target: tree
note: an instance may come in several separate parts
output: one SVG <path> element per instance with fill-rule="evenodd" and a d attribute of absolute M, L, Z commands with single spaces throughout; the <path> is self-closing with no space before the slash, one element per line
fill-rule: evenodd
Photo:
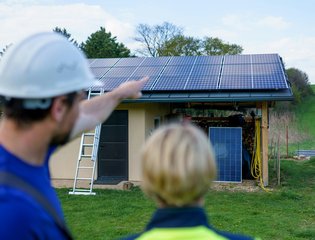
<path fill-rule="evenodd" d="M 65 37 L 72 43 L 76 46 L 78 47 L 79 43 L 78 45 L 77 41 L 72 38 L 71 39 L 71 34 L 67 32 L 68 31 L 64 28 L 62 29 L 58 27 L 55 27 L 53 30 L 54 32 L 59 33 Z"/>
<path fill-rule="evenodd" d="M 158 48 L 158 55 L 161 56 L 190 56 L 201 55 L 200 47 L 201 43 L 202 42 L 198 39 L 191 37 L 187 37 L 183 35 L 178 35 L 167 41 L 164 44 L 159 50 Z"/>
<path fill-rule="evenodd" d="M 304 72 L 298 69 L 294 68 L 290 68 L 286 70 L 286 73 L 288 77 L 289 82 L 291 83 L 292 89 L 295 99 L 295 103 L 299 103 L 300 102 L 308 96 L 314 94 L 310 85 L 308 75 Z"/>
<path fill-rule="evenodd" d="M 227 55 L 225 54 L 232 55 L 241 54 L 243 50 L 244 49 L 240 46 L 236 44 L 231 44 L 225 43 L 220 39 L 219 38 L 205 37 L 203 43 L 203 55 Z"/>
<path fill-rule="evenodd" d="M 139 24 L 136 29 L 137 35 L 134 39 L 142 44 L 143 48 L 136 51 L 138 52 L 142 55 L 156 57 L 162 55 L 159 55 L 159 51 L 163 48 L 166 42 L 172 39 L 177 36 L 182 35 L 182 29 L 168 22 L 165 22 L 160 25 L 157 25 L 151 26 L 147 24 Z"/>
<path fill-rule="evenodd" d="M 116 37 L 112 37 L 112 35 L 110 32 L 106 32 L 105 28 L 101 27 L 100 26 L 100 30 L 96 31 L 97 32 L 91 34 L 86 41 L 86 42 L 81 44 L 81 48 L 88 58 L 105 58 L 126 57 L 130 57 L 130 50 L 121 43 L 118 43 Z"/>
<path fill-rule="evenodd" d="M 159 56 L 185 56 L 208 55 L 224 55 L 228 54 L 231 55 L 242 54 L 243 48 L 236 44 L 232 44 L 224 43 L 220 38 L 214 38 L 206 37 L 202 40 L 197 38 L 189 37 L 182 35 L 177 35 L 164 43 L 164 45 L 157 51 Z"/>
<path fill-rule="evenodd" d="M 242 53 L 243 49 L 240 45 L 234 44 L 224 43 L 220 38 L 205 37 L 203 40 L 196 38 L 183 35 L 183 29 L 171 23 L 165 22 L 163 24 L 151 26 L 146 24 L 141 24 L 137 26 L 137 37 L 134 39 L 142 44 L 142 49 L 136 51 L 142 55 L 155 57 L 158 56 L 180 56 L 203 55 L 223 55 L 228 54 L 233 55 Z"/>

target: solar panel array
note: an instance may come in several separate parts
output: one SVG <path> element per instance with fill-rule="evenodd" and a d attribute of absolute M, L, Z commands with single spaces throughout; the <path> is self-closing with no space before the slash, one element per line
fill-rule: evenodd
<path fill-rule="evenodd" d="M 91 69 L 96 78 L 102 82 L 105 91 L 109 91 L 126 81 L 139 79 L 145 76 L 149 76 L 150 80 L 146 83 L 143 90 L 154 91 L 172 91 L 219 90 L 239 90 L 284 89 L 288 88 L 283 65 L 281 60 L 278 54 L 255 54 L 251 55 L 236 55 L 214 56 L 197 56 L 175 57 L 164 57 L 118 58 L 96 59 L 89 59 Z"/>
<path fill-rule="evenodd" d="M 217 177 L 216 181 L 225 182 L 242 182 L 242 128 L 238 127 L 234 128 L 222 127 L 209 127 L 209 136 L 214 148 L 217 164 Z"/>

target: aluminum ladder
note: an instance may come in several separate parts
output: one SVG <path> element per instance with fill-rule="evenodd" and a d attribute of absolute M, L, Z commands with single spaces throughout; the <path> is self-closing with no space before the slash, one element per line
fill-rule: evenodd
<path fill-rule="evenodd" d="M 82 195 L 94 195 L 97 193 L 93 192 L 93 186 L 95 171 L 100 136 L 101 128 L 102 124 L 100 124 L 95 127 L 94 131 L 86 132 L 82 133 L 81 137 L 80 146 L 77 163 L 74 181 L 73 187 L 72 191 L 69 191 L 69 194 Z M 101 96 L 104 92 L 103 90 L 99 91 L 92 91 L 91 88 L 88 92 L 88 99 L 89 99 L 95 96 Z M 86 186 L 87 184 L 90 186 L 87 188 L 83 188 L 82 185 Z M 78 187 L 79 183 L 82 186 Z"/>

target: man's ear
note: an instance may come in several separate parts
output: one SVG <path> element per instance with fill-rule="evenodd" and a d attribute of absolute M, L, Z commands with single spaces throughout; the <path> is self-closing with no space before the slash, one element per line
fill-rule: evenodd
<path fill-rule="evenodd" d="M 67 110 L 67 107 L 64 101 L 65 101 L 65 96 L 59 96 L 61 97 L 57 97 L 53 100 L 51 110 L 51 116 L 55 121 L 60 122 L 61 122 L 64 117 L 65 114 Z"/>

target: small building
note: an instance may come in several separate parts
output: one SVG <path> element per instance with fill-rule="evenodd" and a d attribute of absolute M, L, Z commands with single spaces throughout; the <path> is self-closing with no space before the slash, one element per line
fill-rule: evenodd
<path fill-rule="evenodd" d="M 96 78 L 103 82 L 104 86 L 100 88 L 91 86 L 91 92 L 108 92 L 123 82 L 134 79 L 139 79 L 144 76 L 151 77 L 143 90 L 143 95 L 140 99 L 132 100 L 126 100 L 119 105 L 107 121 L 102 124 L 98 152 L 98 157 L 94 179 L 96 183 L 105 184 L 111 183 L 115 184 L 121 181 L 141 181 L 139 169 L 139 151 L 142 145 L 151 132 L 162 124 L 173 121 L 190 121 L 204 129 L 212 142 L 216 152 L 219 170 L 218 181 L 239 182 L 243 179 L 251 179 L 250 168 L 255 153 L 261 155 L 262 163 L 262 176 L 264 185 L 268 185 L 268 111 L 278 101 L 289 101 L 293 99 L 293 95 L 285 73 L 285 69 L 281 57 L 277 54 L 254 54 L 250 55 L 200 56 L 178 57 L 89 59 L 90 67 Z M 80 146 L 80 139 L 78 138 L 56 153 L 51 162 L 51 175 L 53 179 L 74 179 Z M 261 146 L 261 152 L 257 153 L 256 143 Z M 257 140 L 258 131 L 261 137 Z"/>

